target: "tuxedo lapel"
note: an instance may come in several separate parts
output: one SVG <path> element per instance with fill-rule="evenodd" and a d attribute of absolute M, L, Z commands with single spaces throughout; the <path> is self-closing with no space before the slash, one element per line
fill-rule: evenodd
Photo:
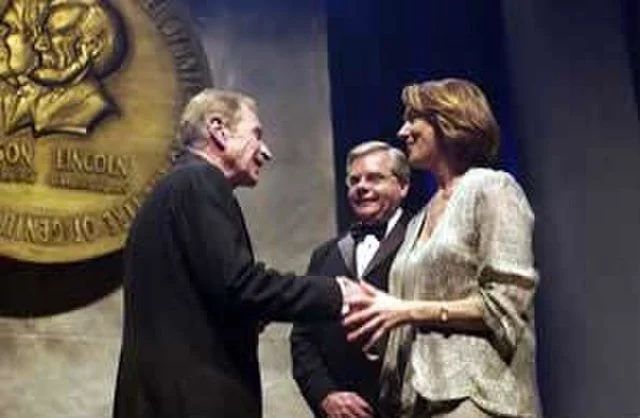
<path fill-rule="evenodd" d="M 356 278 L 357 274 L 355 264 L 355 242 L 350 234 L 347 234 L 339 240 L 337 244 L 340 254 L 342 258 L 347 269 L 348 273 L 352 278 Z"/>
<path fill-rule="evenodd" d="M 396 251 L 401 244 L 404 238 L 406 228 L 407 218 L 406 213 L 403 214 L 387 237 L 381 241 L 380 246 L 372 259 L 366 267 L 362 275 L 363 278 L 365 278 L 382 263 Z"/>

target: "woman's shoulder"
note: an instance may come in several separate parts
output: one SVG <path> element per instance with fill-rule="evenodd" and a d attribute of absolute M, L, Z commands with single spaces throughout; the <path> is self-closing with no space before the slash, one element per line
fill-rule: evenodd
<path fill-rule="evenodd" d="M 482 201 L 495 199 L 514 202 L 530 211 L 530 205 L 526 194 L 521 186 L 512 174 L 505 171 L 486 168 L 474 168 L 469 170 L 465 176 L 467 181 L 467 187 L 473 189 L 477 192 L 476 195 Z"/>
<path fill-rule="evenodd" d="M 473 184 L 477 186 L 483 186 L 506 185 L 512 184 L 516 185 L 518 184 L 513 175 L 506 171 L 487 168 L 471 168 L 465 173 L 464 178 L 469 184 Z"/>
<path fill-rule="evenodd" d="M 502 190 L 514 192 L 518 194 L 523 194 L 522 188 L 518 182 L 512 174 L 506 171 L 487 168 L 472 168 L 467 171 L 464 176 L 464 181 L 468 187 L 482 191 L 498 190 Z"/>

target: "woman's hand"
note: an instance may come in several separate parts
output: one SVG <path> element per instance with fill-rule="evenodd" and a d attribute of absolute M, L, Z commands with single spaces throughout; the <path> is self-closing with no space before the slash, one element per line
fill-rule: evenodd
<path fill-rule="evenodd" d="M 374 298 L 373 303 L 363 309 L 351 313 L 346 316 L 343 322 L 346 328 L 352 328 L 352 331 L 348 333 L 347 338 L 350 341 L 354 341 L 368 334 L 372 334 L 362 349 L 366 352 L 370 350 L 376 342 L 382 338 L 384 334 L 396 327 L 410 322 L 412 316 L 413 302 L 399 299 L 384 292 L 362 281 L 362 285 L 374 294 Z"/>

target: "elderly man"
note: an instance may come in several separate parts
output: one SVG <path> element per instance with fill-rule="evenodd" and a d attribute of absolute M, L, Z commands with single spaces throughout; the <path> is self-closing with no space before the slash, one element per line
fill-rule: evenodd
<path fill-rule="evenodd" d="M 240 206 L 233 193 L 236 187 L 257 185 L 262 165 L 272 156 L 263 139 L 255 101 L 239 93 L 207 89 L 196 96 L 187 104 L 181 119 L 178 142 L 182 149 L 175 168 L 158 183 L 138 212 L 131 228 L 125 251 L 124 314 L 124 331 L 115 398 L 114 418 L 256 418 L 261 416 L 261 391 L 257 354 L 258 334 L 261 326 L 271 320 L 291 321 L 337 318 L 350 305 L 364 306 L 372 299 L 362 288 L 345 278 L 296 277 L 279 273 L 255 262 Z"/>
<path fill-rule="evenodd" d="M 379 288 L 386 290 L 389 270 L 394 257 L 404 237 L 404 233 L 409 216 L 399 206 L 408 193 L 410 170 L 406 157 L 401 151 L 379 141 L 371 141 L 360 144 L 351 150 L 347 158 L 347 176 L 348 200 L 357 221 L 348 232 L 321 245 L 314 251 L 308 269 L 308 274 L 341 275 L 359 278 Z M 361 345 L 347 342 L 342 324 L 337 321 L 316 323 L 295 324 L 291 336 L 293 367 L 293 374 L 302 394 L 317 417 L 342 418 L 363 418 L 376 416 L 376 401 L 378 394 L 378 377 L 381 365 L 380 360 L 384 344 L 379 345 L 376 353 L 363 353 Z"/>

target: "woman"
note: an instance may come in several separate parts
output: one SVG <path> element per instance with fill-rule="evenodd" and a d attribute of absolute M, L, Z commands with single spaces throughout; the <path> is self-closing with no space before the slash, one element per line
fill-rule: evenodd
<path fill-rule="evenodd" d="M 534 215 L 521 188 L 508 173 L 484 168 L 498 152 L 499 128 L 483 93 L 476 85 L 461 79 L 446 79 L 406 86 L 402 93 L 405 120 L 398 134 L 406 143 L 409 161 L 413 168 L 431 171 L 438 182 L 437 192 L 411 222 L 390 273 L 389 295 L 375 290 L 379 296 L 373 305 L 346 318 L 346 326 L 357 327 L 348 335 L 351 340 L 370 335 L 367 346 L 371 346 L 386 332 L 391 331 L 382 373 L 382 400 L 390 417 L 540 417 L 535 376 L 533 297 L 537 282 L 531 246 Z"/>

